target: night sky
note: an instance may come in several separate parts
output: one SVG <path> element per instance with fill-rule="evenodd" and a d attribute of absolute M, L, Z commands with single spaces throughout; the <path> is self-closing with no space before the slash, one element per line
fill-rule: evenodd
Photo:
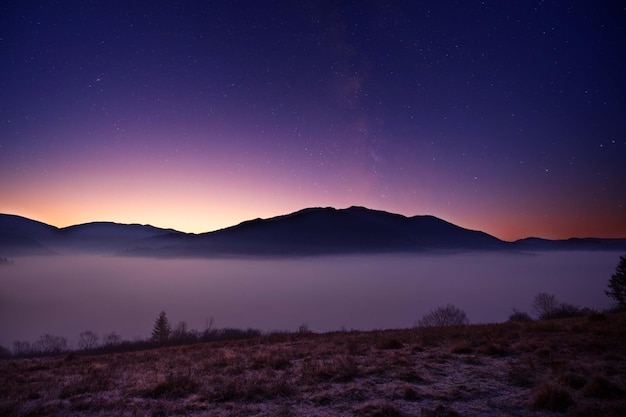
<path fill-rule="evenodd" d="M 0 8 L 0 212 L 21 215 L 61 227 L 96 220 L 149 224 L 191 232 L 207 232 L 253 218 L 285 214 L 307 207 L 359 205 L 408 215 L 431 214 L 467 228 L 483 230 L 507 241 L 532 235 L 549 238 L 586 237 L 626 237 L 626 3 L 622 1 L 238 1 L 81 1 L 5 1 Z"/>

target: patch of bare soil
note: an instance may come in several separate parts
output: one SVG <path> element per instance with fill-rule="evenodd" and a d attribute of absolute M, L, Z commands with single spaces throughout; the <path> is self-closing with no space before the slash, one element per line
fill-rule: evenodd
<path fill-rule="evenodd" d="M 387 416 L 624 416 L 626 402 L 626 313 L 557 320 L 457 327 L 318 334 L 273 335 L 245 341 L 215 342 L 124 353 L 92 354 L 73 353 L 62 357 L 6 360 L 0 362 L 0 416 L 362 416 L 366 417 Z"/>

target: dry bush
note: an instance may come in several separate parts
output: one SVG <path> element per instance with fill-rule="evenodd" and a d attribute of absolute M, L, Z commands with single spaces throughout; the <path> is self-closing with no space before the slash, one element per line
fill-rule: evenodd
<path fill-rule="evenodd" d="M 465 312 L 462 310 L 450 304 L 443 307 L 439 307 L 422 317 L 417 324 L 420 327 L 435 327 L 458 326 L 469 325 L 469 320 Z"/>
<path fill-rule="evenodd" d="M 531 400 L 532 407 L 536 409 L 546 410 L 556 412 L 561 412 L 566 410 L 573 404 L 573 400 L 569 392 L 565 390 L 546 383 L 543 383 L 534 393 Z"/>
<path fill-rule="evenodd" d="M 544 293 L 540 293 L 535 296 L 532 305 L 533 309 L 539 318 L 542 319 L 548 318 L 558 307 L 560 303 L 553 294 Z"/>
<path fill-rule="evenodd" d="M 520 311 L 514 308 L 513 313 L 509 316 L 508 321 L 511 322 L 529 322 L 533 320 L 528 313 Z"/>
<path fill-rule="evenodd" d="M 583 388 L 583 394 L 587 397 L 602 399 L 614 399 L 623 398 L 625 394 L 623 390 L 603 376 L 593 376 Z"/>
<path fill-rule="evenodd" d="M 67 340 L 65 337 L 47 334 L 39 336 L 38 340 L 31 345 L 32 351 L 39 353 L 43 355 L 56 355 L 65 352 L 67 349 Z"/>

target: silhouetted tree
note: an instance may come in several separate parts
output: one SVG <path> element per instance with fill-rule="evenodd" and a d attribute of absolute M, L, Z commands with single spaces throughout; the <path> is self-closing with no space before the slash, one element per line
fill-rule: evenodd
<path fill-rule="evenodd" d="M 122 338 L 118 334 L 114 332 L 111 332 L 104 335 L 102 345 L 106 347 L 110 347 L 120 345 L 122 341 Z"/>
<path fill-rule="evenodd" d="M 182 341 L 186 340 L 189 334 L 188 326 L 186 322 L 184 321 L 180 321 L 177 325 L 175 329 L 171 332 L 171 338 L 178 341 Z"/>
<path fill-rule="evenodd" d="M 31 344 L 29 341 L 14 341 L 13 346 L 13 351 L 14 355 L 18 356 L 22 356 L 29 355 L 32 353 L 32 349 Z"/>
<path fill-rule="evenodd" d="M 454 326 L 466 325 L 470 323 L 464 311 L 450 304 L 444 307 L 439 307 L 424 316 L 418 321 L 418 326 L 423 327 L 431 327 Z"/>
<path fill-rule="evenodd" d="M 616 268 L 615 273 L 611 277 L 608 284 L 609 290 L 605 291 L 606 295 L 615 300 L 620 308 L 626 308 L 626 256 L 620 256 L 620 260 Z"/>
<path fill-rule="evenodd" d="M 159 343 L 163 343 L 167 341 L 170 335 L 170 331 L 171 331 L 169 323 L 165 312 L 161 311 L 155 322 L 152 332 L 151 340 Z"/>
<path fill-rule="evenodd" d="M 99 338 L 96 332 L 90 331 L 85 331 L 81 333 L 80 332 L 78 345 L 80 349 L 87 350 L 93 349 L 97 346 Z"/>
<path fill-rule="evenodd" d="M 58 354 L 64 352 L 67 348 L 67 341 L 64 337 L 47 334 L 44 334 L 36 341 L 32 347 L 34 351 L 45 354 Z"/>
<path fill-rule="evenodd" d="M 515 308 L 513 308 L 513 312 L 509 317 L 508 321 L 511 322 L 523 322 L 532 321 L 532 318 L 525 312 L 523 312 Z"/>
<path fill-rule="evenodd" d="M 309 323 L 302 323 L 298 328 L 297 333 L 302 334 L 309 334 L 313 333 L 310 328 L 308 324 Z"/>
<path fill-rule="evenodd" d="M 533 302 L 533 308 L 537 314 L 539 319 L 552 319 L 574 317 L 579 316 L 583 313 L 580 308 L 574 305 L 557 301 L 554 295 L 543 293 L 538 293 Z"/>
<path fill-rule="evenodd" d="M 546 293 L 540 293 L 535 296 L 532 306 L 539 319 L 544 319 L 552 317 L 557 309 L 559 308 L 560 304 L 554 295 Z"/>

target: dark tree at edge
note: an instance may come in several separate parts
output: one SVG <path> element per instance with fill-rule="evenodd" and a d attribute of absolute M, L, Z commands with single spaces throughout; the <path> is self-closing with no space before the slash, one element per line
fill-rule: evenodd
<path fill-rule="evenodd" d="M 605 291 L 606 295 L 616 300 L 620 308 L 626 308 L 626 256 L 620 256 L 620 260 L 616 268 L 615 273 L 611 277 L 608 284 L 609 290 Z"/>

